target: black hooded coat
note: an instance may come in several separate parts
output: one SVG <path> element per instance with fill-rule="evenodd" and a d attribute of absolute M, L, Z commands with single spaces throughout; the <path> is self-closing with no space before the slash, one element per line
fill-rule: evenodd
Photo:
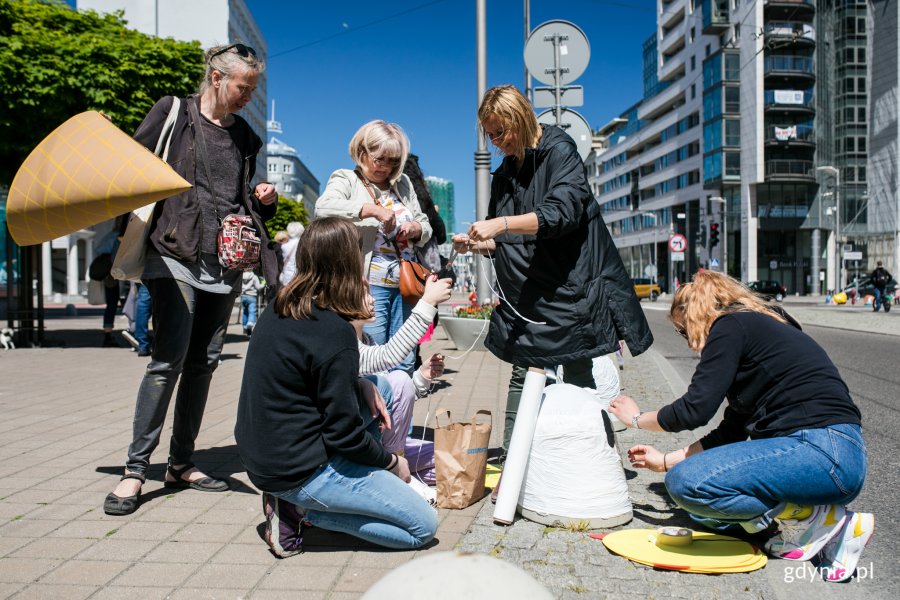
<path fill-rule="evenodd" d="M 619 340 L 625 340 L 632 355 L 639 355 L 651 346 L 653 338 L 631 280 L 602 218 L 600 208 L 590 192 L 583 163 L 572 138 L 556 126 L 545 126 L 537 148 L 527 150 L 522 168 L 517 170 L 514 157 L 507 157 L 493 175 L 488 218 L 518 215 L 535 212 L 539 228 L 537 235 L 501 234 L 495 238 L 497 248 L 494 263 L 501 302 L 493 313 L 485 345 L 494 354 L 505 361 L 522 366 L 549 367 L 581 359 L 598 357 L 617 350 Z"/>

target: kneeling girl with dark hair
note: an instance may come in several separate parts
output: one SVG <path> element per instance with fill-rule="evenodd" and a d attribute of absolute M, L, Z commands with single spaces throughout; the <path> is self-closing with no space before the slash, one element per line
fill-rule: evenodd
<path fill-rule="evenodd" d="M 405 483 L 411 479 L 406 459 L 386 451 L 376 437 L 379 419 L 388 420 L 383 404 L 369 405 L 360 393 L 358 382 L 359 356 L 356 335 L 349 321 L 369 317 L 357 229 L 349 220 L 334 217 L 314 220 L 301 238 L 297 252 L 298 274 L 280 291 L 274 303 L 259 318 L 248 350 L 234 436 L 251 482 L 262 491 L 267 520 L 266 539 L 273 551 L 280 557 L 293 553 L 285 540 L 297 540 L 303 522 L 325 529 L 347 533 L 391 549 L 419 548 L 432 539 L 438 526 L 436 512 Z"/>

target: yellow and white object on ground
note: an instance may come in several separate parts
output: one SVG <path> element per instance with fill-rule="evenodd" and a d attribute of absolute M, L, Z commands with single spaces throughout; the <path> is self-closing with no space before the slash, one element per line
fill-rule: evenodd
<path fill-rule="evenodd" d="M 635 562 L 660 569 L 697 573 L 737 573 L 758 570 L 767 564 L 767 556 L 750 543 L 730 536 L 675 528 L 662 528 L 661 530 L 647 529 L 631 529 L 619 531 L 602 536 L 603 543 L 611 551 Z"/>
<path fill-rule="evenodd" d="M 840 292 L 833 295 L 832 298 L 835 304 L 841 305 L 846 303 L 848 299 L 846 292 Z"/>
<path fill-rule="evenodd" d="M 191 185 L 173 170 L 170 166 L 118 128 L 98 112 L 90 111 L 72 117 L 52 132 L 31 152 L 17 172 L 8 194 L 7 218 L 13 239 L 21 246 L 37 244 L 63 236 L 118 216 L 189 189 Z"/>

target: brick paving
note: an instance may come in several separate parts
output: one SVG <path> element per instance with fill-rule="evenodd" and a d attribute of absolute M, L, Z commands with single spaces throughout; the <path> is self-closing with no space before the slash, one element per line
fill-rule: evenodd
<path fill-rule="evenodd" d="M 732 598 L 803 598 L 802 588 L 784 586 L 782 568 L 773 561 L 765 570 L 747 575 L 700 576 L 654 571 L 612 555 L 585 533 L 549 528 L 519 519 L 510 527 L 494 526 L 491 520 L 493 506 L 484 500 L 462 511 L 440 510 L 440 526 L 435 544 L 417 552 L 384 551 L 346 536 L 313 529 L 306 536 L 306 553 L 283 560 L 272 557 L 261 537 L 263 523 L 258 492 L 250 484 L 238 458 L 232 432 L 247 343 L 233 319 L 221 365 L 215 374 L 194 461 L 208 472 L 231 479 L 232 491 L 220 494 L 162 488 L 165 448 L 156 451 L 138 512 L 124 518 L 104 515 L 101 502 L 118 480 L 130 439 L 135 393 L 147 361 L 124 348 L 101 348 L 100 315 L 48 318 L 48 341 L 66 346 L 0 352 L 0 562 L 0 598 L 330 598 L 356 598 L 390 570 L 422 554 L 453 549 L 487 553 L 523 567 L 560 598 Z M 414 424 L 424 425 L 426 414 L 445 406 L 460 420 L 483 408 L 494 412 L 493 447 L 502 439 L 502 412 L 510 368 L 486 352 L 473 352 L 461 357 L 439 329 L 422 354 L 440 351 L 449 356 L 447 373 L 430 398 L 418 402 Z M 623 379 L 628 390 L 649 406 L 669 401 L 679 384 L 662 356 L 653 351 L 626 361 Z M 642 472 L 628 480 L 637 518 L 630 526 L 687 523 L 666 497 L 661 475 Z M 869 316 L 857 308 L 790 306 L 791 312 L 806 311 L 830 326 L 847 326 L 850 313 L 863 324 Z M 629 430 L 619 435 L 619 449 L 627 449 L 640 434 Z M 877 331 L 900 329 L 900 318 L 878 321 Z M 831 597 L 822 585 L 805 585 L 820 600 Z M 861 586 L 835 586 L 852 595 Z"/>

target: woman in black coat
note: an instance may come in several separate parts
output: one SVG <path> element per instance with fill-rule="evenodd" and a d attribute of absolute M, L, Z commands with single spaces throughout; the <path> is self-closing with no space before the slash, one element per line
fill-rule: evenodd
<path fill-rule="evenodd" d="M 634 356 L 650 348 L 653 338 L 628 275 L 589 188 L 583 162 L 571 137 L 557 126 L 539 126 L 530 103 L 514 86 L 504 85 L 487 90 L 477 114 L 482 131 L 506 158 L 493 174 L 488 219 L 471 224 L 468 234 L 453 236 L 454 246 L 460 252 L 473 251 L 493 258 L 500 304 L 493 313 L 485 345 L 496 356 L 514 365 L 507 402 L 504 448 L 508 446 L 527 367 L 563 367 L 565 382 L 593 389 L 592 359 L 616 351 L 619 340 L 625 340 Z"/>

